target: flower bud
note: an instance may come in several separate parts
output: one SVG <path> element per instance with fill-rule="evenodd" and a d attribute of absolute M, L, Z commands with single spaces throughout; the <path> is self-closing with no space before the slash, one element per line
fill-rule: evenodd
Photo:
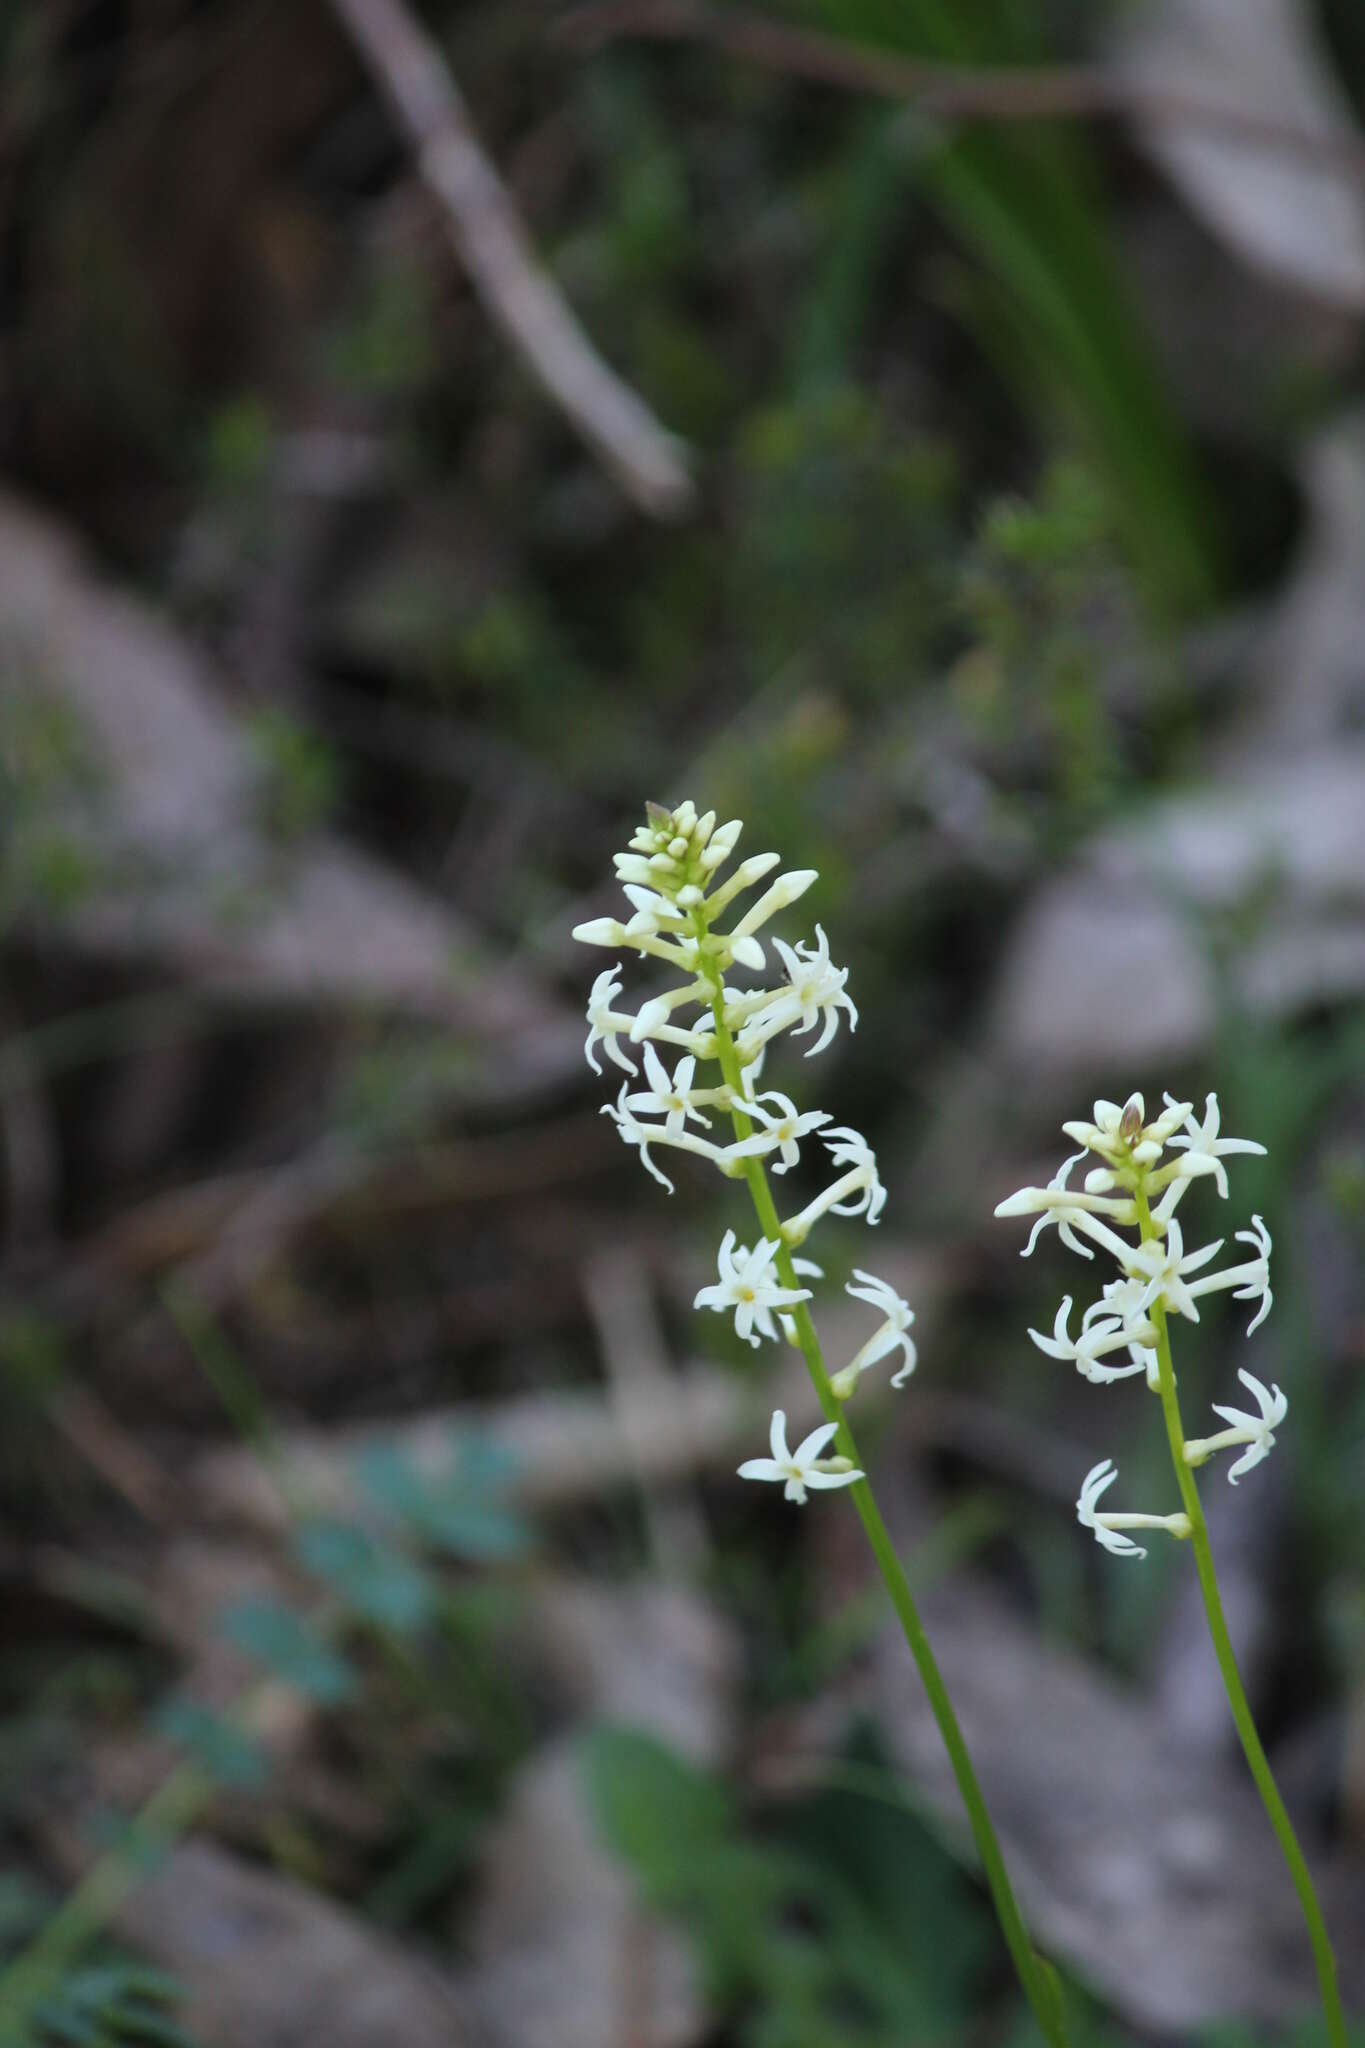
<path fill-rule="evenodd" d="M 574 939 L 583 943 L 613 947 L 619 946 L 626 940 L 625 928 L 615 919 L 607 916 L 576 925 L 571 933 Z"/>

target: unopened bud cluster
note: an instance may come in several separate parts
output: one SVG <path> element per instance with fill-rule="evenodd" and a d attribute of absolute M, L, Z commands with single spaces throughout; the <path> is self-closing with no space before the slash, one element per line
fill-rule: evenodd
<path fill-rule="evenodd" d="M 875 1226 L 886 1200 L 874 1152 L 857 1130 L 833 1126 L 826 1110 L 802 1110 L 786 1093 L 758 1087 L 768 1048 L 783 1032 L 810 1039 L 808 1058 L 830 1045 L 844 1016 L 855 1030 L 858 1016 L 820 925 L 811 940 L 791 945 L 770 934 L 774 973 L 760 932 L 818 879 L 813 869 L 775 874 L 780 856 L 769 852 L 743 859 L 722 879 L 742 834 L 739 820 L 721 824 L 688 801 L 671 810 L 654 804 L 614 865 L 632 914 L 624 920 L 605 916 L 577 926 L 573 937 L 587 944 L 635 952 L 670 968 L 673 982 L 633 1010 L 623 1009 L 619 961 L 597 976 L 588 1001 L 586 1058 L 600 1074 L 596 1048 L 628 1076 L 604 1112 L 653 1178 L 674 1191 L 655 1156 L 659 1148 L 694 1154 L 733 1178 L 769 1163 L 775 1177 L 799 1167 L 812 1138 L 823 1148 L 830 1177 L 815 1196 L 780 1222 L 778 1236 L 744 1246 L 729 1229 L 719 1246 L 717 1281 L 699 1291 L 695 1305 L 733 1316 L 737 1333 L 752 1345 L 797 1337 L 792 1314 L 812 1297 L 799 1279 L 824 1277 L 810 1261 L 791 1257 L 824 1215 L 859 1216 Z M 863 1373 L 899 1351 L 898 1386 L 914 1368 L 913 1313 L 888 1284 L 858 1269 L 846 1292 L 880 1314 L 879 1328 L 830 1382 L 838 1399 L 848 1399 Z M 783 1481 L 788 1499 L 803 1503 L 807 1488 L 846 1485 L 862 1477 L 844 1458 L 821 1456 L 836 1427 L 827 1423 L 790 1452 L 780 1410 L 774 1415 L 770 1458 L 747 1461 L 741 1476 Z M 741 911 L 736 900 L 772 876 L 766 889 Z M 737 985 L 735 973 L 764 977 L 757 985 Z M 732 1135 L 717 1137 L 717 1119 Z"/>
<path fill-rule="evenodd" d="M 1096 1101 L 1091 1120 L 1064 1124 L 1063 1131 L 1084 1148 L 1066 1160 L 1047 1187 L 1023 1189 L 996 1207 L 997 1216 L 1037 1215 L 1024 1255 L 1030 1256 L 1043 1229 L 1055 1224 L 1065 1247 L 1091 1261 L 1097 1249 L 1113 1260 L 1118 1271 L 1082 1315 L 1077 1335 L 1071 1335 L 1072 1296 L 1063 1298 L 1050 1336 L 1028 1332 L 1041 1352 L 1074 1365 L 1083 1377 L 1099 1385 L 1141 1374 L 1154 1392 L 1162 1392 L 1156 1313 L 1199 1321 L 1198 1299 L 1220 1290 L 1260 1303 L 1247 1334 L 1264 1321 L 1272 1302 L 1269 1280 L 1270 1237 L 1259 1215 L 1236 1237 L 1251 1248 L 1248 1258 L 1215 1271 L 1206 1271 L 1223 1246 L 1222 1238 L 1187 1253 L 1176 1210 L 1195 1179 L 1211 1179 L 1223 1200 L 1230 1194 L 1224 1158 L 1237 1154 L 1264 1154 L 1263 1145 L 1222 1136 L 1217 1099 L 1210 1093 L 1201 1122 L 1190 1104 L 1165 1097 L 1165 1110 L 1148 1122 L 1142 1097 L 1135 1094 L 1125 1105 Z M 1227 1475 L 1233 1483 L 1267 1456 L 1289 1405 L 1284 1395 L 1243 1370 L 1237 1375 L 1256 1401 L 1257 1414 L 1215 1405 L 1215 1413 L 1229 1425 L 1215 1435 L 1183 1442 L 1183 1460 L 1194 1467 L 1224 1449 L 1243 1448 Z M 1126 1532 L 1132 1529 L 1161 1529 L 1178 1538 L 1189 1537 L 1192 1525 L 1184 1512 L 1165 1516 L 1101 1511 L 1100 1498 L 1119 1475 L 1106 1459 L 1086 1474 L 1077 1504 L 1078 1519 L 1113 1554 L 1137 1557 L 1147 1554 Z M 1097 1160 L 1078 1189 L 1071 1186 L 1071 1174 L 1089 1153 Z M 1137 1229 L 1136 1242 L 1121 1234 Z"/>

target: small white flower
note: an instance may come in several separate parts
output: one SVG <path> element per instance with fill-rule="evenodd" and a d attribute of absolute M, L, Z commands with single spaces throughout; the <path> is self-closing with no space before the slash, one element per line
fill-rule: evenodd
<path fill-rule="evenodd" d="M 780 1239 L 762 1239 L 751 1249 L 737 1244 L 734 1230 L 726 1231 L 717 1255 L 719 1280 L 699 1290 L 694 1300 L 694 1308 L 708 1307 L 719 1313 L 734 1312 L 736 1334 L 756 1348 L 762 1338 L 776 1339 L 778 1335 L 771 1311 L 786 1308 L 811 1298 L 811 1290 L 784 1288 L 774 1269 L 774 1260 L 782 1247 Z"/>
<path fill-rule="evenodd" d="M 1139 1305 L 1145 1290 L 1143 1279 L 1125 1276 L 1104 1284 L 1102 1298 L 1086 1308 L 1082 1320 L 1083 1328 L 1087 1328 L 1095 1318 L 1109 1316 L 1116 1318 L 1129 1342 L 1129 1353 L 1133 1364 L 1145 1370 L 1147 1385 L 1154 1392 L 1160 1392 L 1160 1361 L 1154 1342 L 1155 1332 Z"/>
<path fill-rule="evenodd" d="M 1203 1267 L 1221 1248 L 1222 1238 L 1189 1254 L 1184 1254 L 1182 1229 L 1177 1218 L 1171 1217 L 1167 1224 L 1165 1241 L 1154 1239 L 1135 1247 L 1125 1247 L 1125 1262 L 1131 1274 L 1145 1276 L 1146 1282 L 1138 1307 L 1145 1312 L 1159 1297 L 1171 1312 L 1199 1321 L 1194 1295 L 1222 1283 L 1221 1276 L 1215 1276 L 1193 1288 L 1186 1284 L 1187 1276 Z"/>
<path fill-rule="evenodd" d="M 625 1096 L 625 1107 L 631 1111 L 653 1113 L 665 1116 L 665 1132 L 670 1138 L 681 1133 L 689 1116 L 709 1129 L 710 1121 L 695 1105 L 690 1091 L 696 1064 L 695 1056 L 688 1055 L 679 1060 L 671 1081 L 652 1045 L 646 1044 L 644 1050 L 645 1073 L 650 1089 Z"/>
<path fill-rule="evenodd" d="M 822 1142 L 827 1146 L 833 1164 L 847 1169 L 843 1179 L 848 1185 L 850 1199 L 830 1202 L 830 1213 L 843 1215 L 866 1214 L 869 1225 L 876 1225 L 885 1204 L 886 1192 L 878 1174 L 875 1154 L 860 1133 L 850 1127 L 834 1127 L 821 1133 Z"/>
<path fill-rule="evenodd" d="M 1098 1512 L 1098 1500 L 1119 1475 L 1111 1460 L 1106 1459 L 1093 1466 L 1086 1476 L 1076 1506 L 1078 1519 L 1083 1526 L 1090 1529 L 1102 1547 L 1116 1555 L 1143 1558 L 1148 1553 L 1122 1532 L 1132 1528 L 1162 1529 L 1178 1538 L 1188 1538 L 1192 1532 L 1189 1518 L 1183 1512 L 1166 1516 Z"/>
<path fill-rule="evenodd" d="M 1272 1246 L 1269 1232 L 1260 1216 L 1253 1214 L 1252 1230 L 1235 1232 L 1236 1239 L 1255 1247 L 1258 1256 L 1235 1267 L 1224 1269 L 1193 1284 L 1187 1291 L 1194 1296 L 1226 1288 L 1234 1289 L 1233 1299 L 1260 1301 L 1260 1308 L 1248 1326 L 1247 1335 L 1252 1334 L 1266 1318 L 1274 1301 L 1269 1282 L 1269 1256 Z"/>
<path fill-rule="evenodd" d="M 1267 1457 L 1276 1440 L 1274 1432 L 1285 1419 L 1288 1409 L 1287 1399 L 1276 1384 L 1271 1390 L 1244 1368 L 1237 1375 L 1257 1402 L 1259 1414 L 1255 1416 L 1232 1407 L 1212 1404 L 1214 1412 L 1228 1424 L 1228 1428 L 1212 1437 L 1187 1441 L 1184 1447 L 1185 1461 L 1192 1466 L 1200 1465 L 1215 1452 L 1240 1445 L 1250 1446 L 1229 1470 L 1228 1479 L 1233 1484 Z"/>
<path fill-rule="evenodd" d="M 1072 1297 L 1066 1296 L 1055 1317 L 1053 1336 L 1049 1338 L 1030 1328 L 1028 1333 L 1037 1347 L 1047 1355 L 1074 1364 L 1083 1377 L 1096 1384 L 1110 1383 L 1146 1369 L 1146 1357 L 1142 1353 L 1142 1342 L 1155 1343 L 1156 1331 L 1150 1324 L 1141 1321 L 1130 1329 L 1117 1317 L 1090 1321 L 1090 1311 L 1083 1317 L 1080 1337 L 1074 1341 L 1069 1336 L 1069 1325 Z M 1123 1366 L 1103 1363 L 1103 1355 L 1121 1348 L 1128 1350 L 1130 1362 Z"/>
<path fill-rule="evenodd" d="M 1215 1093 L 1208 1093 L 1203 1124 L 1195 1120 L 1190 1105 L 1176 1104 L 1169 1095 L 1165 1098 L 1172 1111 L 1181 1110 L 1188 1112 L 1184 1118 L 1185 1134 L 1172 1137 L 1169 1141 L 1172 1150 L 1184 1148 L 1187 1157 L 1181 1162 L 1181 1173 L 1190 1176 L 1212 1174 L 1220 1197 L 1227 1199 L 1229 1192 L 1227 1173 L 1221 1162 L 1223 1157 L 1238 1154 L 1266 1155 L 1266 1147 L 1255 1141 L 1220 1137 L 1220 1111 Z"/>
<path fill-rule="evenodd" d="M 1060 1204 L 1045 1207 L 1034 1225 L 1021 1256 L 1026 1258 L 1032 1256 L 1041 1232 L 1055 1222 L 1058 1228 L 1060 1240 L 1067 1248 L 1092 1261 L 1095 1252 L 1076 1237 Z M 1067 1185 L 1071 1171 L 1086 1155 L 1082 1152 L 1067 1158 L 1042 1193 L 1046 1195 L 1068 1192 Z M 999 1206 L 995 1213 L 1001 1214 Z"/>
<path fill-rule="evenodd" d="M 849 970 L 835 968 L 830 961 L 827 940 L 822 927 L 817 923 L 814 943 L 798 942 L 794 948 L 777 939 L 773 941 L 788 975 L 788 988 L 769 993 L 764 1004 L 741 1028 L 739 1043 L 744 1052 L 790 1028 L 794 1035 L 807 1035 L 824 1016 L 824 1028 L 805 1056 L 812 1057 L 825 1049 L 837 1030 L 840 1008 L 848 1012 L 851 1029 L 856 1029 L 858 1012 L 844 989 Z"/>
<path fill-rule="evenodd" d="M 906 1334 L 915 1317 L 907 1302 L 886 1282 L 860 1269 L 854 1269 L 854 1281 L 846 1284 L 845 1292 L 880 1312 L 885 1320 L 843 1369 L 831 1377 L 831 1388 L 841 1400 L 849 1397 L 862 1373 L 898 1349 L 903 1353 L 903 1363 L 891 1379 L 892 1386 L 901 1387 L 916 1368 L 917 1352 L 913 1340 Z"/>
<path fill-rule="evenodd" d="M 602 1071 L 593 1053 L 594 1044 L 602 1042 L 608 1057 L 633 1076 L 639 1071 L 617 1042 L 617 1033 L 629 1030 L 634 1020 L 629 1016 L 612 1012 L 612 1004 L 622 990 L 619 962 L 601 972 L 593 982 L 585 1016 L 590 1028 L 584 1047 L 586 1057 L 593 1070 L 600 1075 Z"/>
<path fill-rule="evenodd" d="M 996 1205 L 994 1213 L 998 1218 L 1037 1213 L 1038 1217 L 1021 1257 L 1031 1256 L 1041 1231 L 1056 1222 L 1062 1243 L 1088 1260 L 1094 1257 L 1093 1251 L 1075 1236 L 1075 1225 L 1089 1215 L 1099 1215 L 1120 1223 L 1136 1222 L 1136 1208 L 1130 1197 L 1105 1195 L 1074 1190 L 1068 1186 L 1069 1174 L 1085 1155 L 1082 1151 L 1066 1159 L 1046 1188 L 1024 1188 Z"/>
<path fill-rule="evenodd" d="M 785 1220 L 781 1226 L 783 1239 L 792 1246 L 801 1244 L 823 1214 L 856 1215 L 865 1214 L 870 1225 L 876 1225 L 887 1197 L 877 1171 L 876 1156 L 861 1135 L 847 1126 L 821 1131 L 821 1138 L 830 1151 L 834 1165 L 848 1169 L 799 1213 Z"/>
<path fill-rule="evenodd" d="M 639 1150 L 641 1162 L 649 1174 L 661 1184 L 670 1195 L 675 1192 L 675 1185 L 654 1163 L 649 1150 L 650 1141 L 659 1134 L 638 1123 L 627 1107 L 627 1083 L 623 1083 L 616 1104 L 603 1104 L 599 1113 L 612 1119 L 623 1142 Z"/>
<path fill-rule="evenodd" d="M 773 1415 L 770 1433 L 771 1457 L 746 1460 L 738 1469 L 739 1476 L 749 1479 L 784 1482 L 784 1498 L 798 1504 L 805 1504 L 808 1489 L 831 1489 L 849 1485 L 866 1476 L 843 1457 L 822 1458 L 821 1454 L 836 1433 L 837 1424 L 824 1423 L 809 1434 L 793 1452 L 787 1446 L 785 1412 L 777 1410 Z"/>
<path fill-rule="evenodd" d="M 599 1112 L 613 1120 L 624 1143 L 639 1149 L 642 1165 L 672 1195 L 675 1186 L 653 1161 L 650 1150 L 652 1144 L 665 1144 L 675 1149 L 688 1151 L 726 1170 L 726 1163 L 723 1149 L 681 1127 L 681 1118 L 675 1128 L 672 1115 L 664 1125 L 646 1125 L 639 1122 L 632 1112 L 630 1102 L 641 1098 L 628 1095 L 629 1083 L 623 1082 L 615 1104 L 604 1104 Z"/>
<path fill-rule="evenodd" d="M 799 1140 L 810 1132 L 829 1122 L 829 1113 L 821 1110 L 799 1113 L 790 1098 L 778 1091 L 770 1089 L 744 1103 L 745 1113 L 763 1127 L 746 1139 L 735 1142 L 726 1149 L 730 1159 L 767 1155 L 780 1150 L 782 1163 L 772 1166 L 773 1174 L 783 1174 L 799 1161 Z M 775 1112 L 764 1109 L 765 1102 L 778 1105 Z"/>

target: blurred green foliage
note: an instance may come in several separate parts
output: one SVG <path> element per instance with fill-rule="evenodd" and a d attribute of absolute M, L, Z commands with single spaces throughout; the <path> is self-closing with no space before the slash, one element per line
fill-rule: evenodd
<path fill-rule="evenodd" d="M 181 1989 L 171 1977 L 105 1949 L 97 1956 L 64 1972 L 19 2031 L 1 2022 L 5 2048 L 196 2048 L 196 2040 L 175 2017 Z M 0 1965 L 43 1924 L 54 1904 L 50 1897 L 15 1874 L 0 1875 Z"/>
<path fill-rule="evenodd" d="M 25 665 L 33 657 L 20 648 L 0 649 L 0 933 L 18 915 L 36 910 L 57 916 L 76 907 L 98 879 L 98 856 L 80 828 L 98 806 L 101 781 L 86 738 L 75 714 L 52 694 L 25 678 Z"/>
<path fill-rule="evenodd" d="M 761 1829 L 743 1821 L 717 1781 L 651 1737 L 625 1728 L 599 1727 L 584 1752 L 588 1794 L 604 1842 L 630 1866 L 649 1903 L 682 1919 L 696 1940 L 712 1996 L 733 2019 L 737 2038 L 753 2048 L 823 2048 L 832 2038 L 879 2048 L 946 2035 L 980 2007 L 981 1971 L 991 1944 L 986 1921 L 970 1912 L 968 1882 L 901 1802 L 897 1782 L 870 1750 L 830 1769 L 837 1788 L 806 1795 L 771 1812 Z M 859 1789 L 860 1772 L 877 1789 Z"/>
<path fill-rule="evenodd" d="M 259 807 L 268 831 L 278 839 L 289 843 L 318 830 L 329 821 L 341 794 L 341 769 L 335 753 L 318 735 L 277 706 L 263 706 L 246 723 L 247 736 L 264 774 Z"/>

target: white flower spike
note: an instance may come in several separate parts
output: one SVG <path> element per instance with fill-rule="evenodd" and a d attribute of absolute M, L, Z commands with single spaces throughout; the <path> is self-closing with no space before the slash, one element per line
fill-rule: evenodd
<path fill-rule="evenodd" d="M 1199 1320 L 1199 1300 L 1221 1290 L 1259 1304 L 1247 1334 L 1259 1327 L 1272 1303 L 1269 1273 L 1270 1235 L 1259 1215 L 1236 1237 L 1252 1254 L 1238 1264 L 1207 1271 L 1224 1246 L 1221 1238 L 1187 1252 L 1175 1207 L 1196 1181 L 1211 1178 L 1220 1197 L 1229 1196 L 1226 1158 L 1265 1152 L 1255 1141 L 1223 1138 L 1217 1097 L 1209 1093 L 1201 1121 L 1190 1104 L 1166 1095 L 1164 1112 L 1148 1122 L 1142 1095 L 1132 1094 L 1123 1106 L 1107 1099 L 1095 1102 L 1091 1120 L 1066 1123 L 1062 1129 L 1101 1161 L 1085 1175 L 1083 1191 L 1072 1189 L 1069 1178 L 1085 1154 L 1069 1158 L 1046 1188 L 1025 1188 L 997 1206 L 997 1215 L 1037 1215 L 1025 1253 L 1032 1251 L 1042 1228 L 1055 1221 L 1065 1248 L 1093 1258 L 1092 1245 L 1111 1257 L 1118 1271 L 1082 1314 L 1079 1337 L 1070 1335 L 1071 1296 L 1064 1297 L 1050 1337 L 1031 1329 L 1030 1338 L 1046 1355 L 1074 1363 L 1083 1376 L 1099 1384 L 1144 1374 L 1148 1387 L 1168 1405 L 1168 1420 L 1185 1466 L 1197 1466 L 1217 1451 L 1241 1446 L 1243 1453 L 1228 1474 L 1234 1482 L 1266 1457 L 1289 1405 L 1277 1386 L 1271 1392 L 1246 1371 L 1239 1376 L 1258 1401 L 1259 1415 L 1214 1406 L 1229 1427 L 1213 1437 L 1183 1440 L 1173 1370 L 1163 1387 L 1161 1329 L 1167 1316 Z M 1143 1554 L 1123 1532 L 1133 1527 L 1162 1527 L 1188 1535 L 1187 1517 L 1105 1516 L 1096 1505 L 1116 1474 L 1107 1459 L 1086 1476 L 1077 1515 L 1105 1547 L 1122 1556 Z M 1121 1234 L 1138 1227 L 1137 1242 Z"/>
<path fill-rule="evenodd" d="M 1336 1982 L 1329 1933 L 1308 1871 L 1255 1728 L 1223 1610 L 1202 1502 L 1192 1470 L 1223 1449 L 1242 1452 L 1227 1474 L 1233 1484 L 1266 1458 L 1289 1408 L 1284 1394 L 1243 1369 L 1238 1376 L 1256 1402 L 1256 1413 L 1214 1404 L 1214 1412 L 1228 1427 L 1206 1438 L 1186 1438 L 1170 1345 L 1171 1317 L 1199 1318 L 1198 1299 L 1220 1290 L 1260 1304 L 1249 1329 L 1256 1329 L 1270 1309 L 1269 1234 L 1259 1215 L 1237 1237 L 1253 1254 L 1239 1265 L 1204 1271 L 1222 1248 L 1222 1239 L 1187 1253 L 1175 1207 L 1200 1180 L 1211 1178 L 1221 1199 L 1229 1196 L 1225 1158 L 1263 1150 L 1251 1141 L 1222 1139 L 1217 1099 L 1210 1093 L 1201 1122 L 1190 1105 L 1167 1096 L 1165 1113 L 1148 1123 L 1142 1097 L 1095 1103 L 1092 1121 L 1062 1126 L 1101 1162 L 1084 1176 L 1084 1192 L 1102 1204 L 1130 1201 L 1131 1214 L 1073 1206 L 1067 1190 L 1071 1161 L 1048 1190 L 1024 1189 L 996 1213 L 1062 1215 L 1115 1261 L 1118 1273 L 1081 1317 L 1081 1337 L 1073 1342 L 1069 1331 L 1070 1298 L 1063 1302 L 1051 1340 L 1031 1331 L 1034 1342 L 1051 1355 L 1071 1358 L 1093 1377 L 1127 1376 L 1122 1369 L 1100 1364 L 1104 1355 L 1125 1345 L 1160 1400 L 1183 1510 L 1167 1515 L 1108 1512 L 1101 1503 L 1119 1475 L 1111 1459 L 1102 1459 L 1086 1473 L 1076 1505 L 1078 1519 L 1110 1554 L 1139 1559 L 1147 1554 L 1128 1532 L 1152 1528 L 1193 1541 L 1200 1589 L 1220 1672 L 1247 1761 L 1293 1878 L 1315 1954 L 1327 2033 L 1335 2048 L 1346 2048 L 1347 2026 Z M 1120 1235 L 1136 1225 L 1138 1242 Z"/>
<path fill-rule="evenodd" d="M 732 1316 L 737 1334 L 752 1347 L 783 1338 L 800 1348 L 810 1332 L 800 1312 L 821 1269 L 793 1254 L 826 1215 L 878 1224 L 886 1199 L 875 1152 L 856 1129 L 832 1126 L 828 1110 L 803 1107 L 781 1090 L 761 1085 L 765 1062 L 786 1033 L 803 1040 L 807 1058 L 827 1048 L 844 1018 L 854 1031 L 859 1017 L 820 923 L 810 939 L 771 938 L 782 976 L 773 987 L 729 985 L 734 969 L 763 970 L 770 924 L 817 883 L 814 869 L 782 870 L 776 853 L 756 853 L 731 865 L 743 828 L 736 819 L 722 825 L 689 800 L 670 808 L 652 803 L 614 865 L 629 910 L 586 920 L 575 928 L 575 938 L 659 964 L 661 981 L 632 1010 L 620 1008 L 621 962 L 597 975 L 588 1001 L 585 1057 L 600 1074 L 599 1047 L 627 1077 L 603 1110 L 650 1175 L 670 1194 L 675 1184 L 658 1162 L 661 1148 L 706 1160 L 729 1178 L 747 1178 L 767 1215 L 759 1187 L 810 1164 L 808 1140 L 819 1135 L 829 1184 L 751 1247 L 727 1230 L 718 1251 L 716 1280 L 698 1290 L 695 1306 Z M 898 1387 L 916 1366 L 912 1310 L 887 1284 L 857 1268 L 849 1292 L 875 1310 L 881 1321 L 835 1381 L 846 1400 L 869 1367 L 890 1359 Z M 1120 1225 L 1131 1220 L 1131 1200 L 1066 1197 Z M 1081 1250 L 1070 1211 L 1061 1222 L 1064 1242 Z M 731 1142 L 718 1143 L 717 1121 L 733 1123 Z M 1106 1350 L 1104 1330 L 1086 1339 L 1096 1353 Z M 746 910 L 735 900 L 763 885 Z"/>
<path fill-rule="evenodd" d="M 1229 1482 L 1233 1484 L 1267 1457 L 1276 1440 L 1273 1432 L 1285 1421 L 1289 1403 L 1277 1384 L 1271 1390 L 1247 1370 L 1239 1368 L 1238 1377 L 1257 1402 L 1259 1413 L 1255 1416 L 1232 1407 L 1212 1404 L 1214 1412 L 1230 1426 L 1224 1430 L 1206 1439 L 1188 1440 L 1183 1447 L 1186 1464 L 1197 1466 L 1218 1451 L 1242 1445 L 1250 1446 L 1228 1472 Z"/>
<path fill-rule="evenodd" d="M 785 1412 L 777 1409 L 773 1415 L 770 1433 L 771 1457 L 746 1460 L 738 1469 L 738 1476 L 747 1479 L 784 1483 L 784 1498 L 797 1504 L 804 1504 L 808 1489 L 832 1489 L 850 1485 L 866 1476 L 844 1457 L 823 1458 L 821 1454 L 836 1433 L 837 1424 L 826 1423 L 813 1430 L 792 1452 L 787 1445 Z"/>

